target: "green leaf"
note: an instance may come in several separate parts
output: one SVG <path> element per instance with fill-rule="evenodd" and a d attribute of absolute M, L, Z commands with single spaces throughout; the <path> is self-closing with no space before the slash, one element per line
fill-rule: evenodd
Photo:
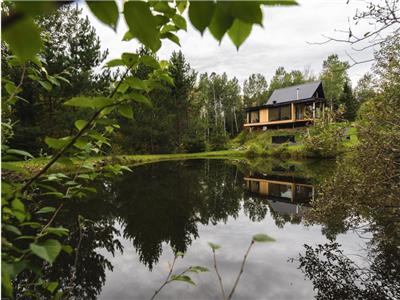
<path fill-rule="evenodd" d="M 212 248 L 213 251 L 220 249 L 222 247 L 220 245 L 209 242 L 208 241 L 208 245 Z"/>
<path fill-rule="evenodd" d="M 73 248 L 71 246 L 67 245 L 63 245 L 62 247 L 62 251 L 67 252 L 65 253 L 71 254 L 73 252 Z"/>
<path fill-rule="evenodd" d="M 253 1 L 233 1 L 229 2 L 221 2 L 229 11 L 232 16 L 250 24 L 256 23 L 261 25 L 263 17 L 261 8 L 259 2 Z"/>
<path fill-rule="evenodd" d="M 189 9 L 189 17 L 191 22 L 195 28 L 199 30 L 203 35 L 204 31 L 210 23 L 212 19 L 214 12 L 215 7 L 215 3 L 210 1 L 192 1 L 194 2 L 190 2 Z"/>
<path fill-rule="evenodd" d="M 244 41 L 245 41 L 250 34 L 252 29 L 252 24 L 247 23 L 242 21 L 236 18 L 228 32 L 228 34 L 230 38 L 237 48 L 238 50 L 240 46 Z"/>
<path fill-rule="evenodd" d="M 151 68 L 156 69 L 160 68 L 160 65 L 158 61 L 153 57 L 148 55 L 143 55 L 145 56 L 141 56 L 139 62 Z"/>
<path fill-rule="evenodd" d="M 187 0 L 181 1 L 177 0 L 179 1 L 176 1 L 176 6 L 180 14 L 182 14 L 185 10 L 188 4 L 188 1 Z"/>
<path fill-rule="evenodd" d="M 154 106 L 153 105 L 150 99 L 147 97 L 141 94 L 132 92 L 126 95 L 124 95 L 124 99 L 128 100 L 132 100 L 137 102 L 140 103 L 144 104 L 150 107 Z"/>
<path fill-rule="evenodd" d="M 22 234 L 20 230 L 16 227 L 15 226 L 6 224 L 6 225 L 3 226 L 3 229 L 7 231 L 12 232 L 18 235 L 21 235 Z"/>
<path fill-rule="evenodd" d="M 10 299 L 13 299 L 13 288 L 12 283 L 10 277 L 10 273 L 6 272 L 4 267 L 2 263 L 2 272 L 1 270 L 2 276 L 2 293 L 4 293 L 4 295 Z"/>
<path fill-rule="evenodd" d="M 139 55 L 134 53 L 123 53 L 121 57 L 125 64 L 125 65 L 130 66 L 131 66 L 138 62 L 139 58 Z"/>
<path fill-rule="evenodd" d="M 64 105 L 69 106 L 79 107 L 88 108 L 99 109 L 109 105 L 113 103 L 114 102 L 110 99 L 105 97 L 75 97 L 71 99 L 65 102 L 64 101 Z"/>
<path fill-rule="evenodd" d="M 115 32 L 117 24 L 119 15 L 118 7 L 115 1 L 86 1 L 87 4 L 94 15 L 101 21 L 107 25 L 109 25 Z"/>
<path fill-rule="evenodd" d="M 56 3 L 49 1 L 16 1 L 15 4 L 16 10 L 32 16 L 48 13 L 52 12 L 56 7 Z"/>
<path fill-rule="evenodd" d="M 172 281 L 181 281 L 194 285 L 196 285 L 189 276 L 185 275 L 172 275 L 171 278 Z"/>
<path fill-rule="evenodd" d="M 133 39 L 134 37 L 134 35 L 129 31 L 127 31 L 124 35 L 122 39 L 122 41 L 129 41 Z"/>
<path fill-rule="evenodd" d="M 129 119 L 133 119 L 133 111 L 131 106 L 127 104 L 123 104 L 119 106 L 118 110 L 120 114 L 124 117 Z"/>
<path fill-rule="evenodd" d="M 142 43 L 149 48 L 155 52 L 161 47 L 161 43 L 159 37 L 159 32 L 157 28 L 157 23 L 156 19 L 151 12 L 149 4 L 145 2 L 139 1 L 131 1 L 129 2 L 125 2 L 124 7 L 124 15 L 130 32 Z"/>
<path fill-rule="evenodd" d="M 60 82 L 56 79 L 56 77 L 48 75 L 46 77 L 51 84 L 58 86 L 60 86 Z"/>
<path fill-rule="evenodd" d="M 15 172 L 24 174 L 28 173 L 27 169 L 21 167 L 14 164 L 15 163 L 6 162 L 2 162 L 1 165 L 2 170 L 7 170 Z M 4 160 L 4 157 L 3 158 Z"/>
<path fill-rule="evenodd" d="M 174 79 L 172 77 L 165 73 L 163 73 L 159 75 L 159 78 L 163 80 L 164 81 L 165 81 L 172 86 L 176 85 L 174 83 Z"/>
<path fill-rule="evenodd" d="M 61 245 L 58 241 L 53 239 L 49 239 L 42 243 L 31 243 L 30 246 L 31 251 L 36 255 L 50 263 L 53 263 L 59 254 L 61 250 Z"/>
<path fill-rule="evenodd" d="M 130 76 L 132 77 L 127 77 L 124 82 L 128 84 L 129 86 L 130 87 L 134 89 L 145 90 L 147 90 L 147 86 L 145 81 L 140 79 L 136 77 Z"/>
<path fill-rule="evenodd" d="M 55 211 L 55 208 L 53 207 L 44 207 L 42 208 L 35 213 L 40 214 L 50 213 Z"/>
<path fill-rule="evenodd" d="M 13 82 L 9 82 L 5 84 L 5 89 L 9 95 L 10 95 L 16 92 L 17 88 L 15 84 Z"/>
<path fill-rule="evenodd" d="M 32 158 L 34 157 L 29 153 L 25 151 L 16 149 L 9 149 L 5 152 L 8 154 L 13 154 L 22 156 Z"/>
<path fill-rule="evenodd" d="M 184 253 L 180 251 L 179 251 L 174 255 L 177 257 L 183 257 L 184 255 Z"/>
<path fill-rule="evenodd" d="M 75 147 L 82 150 L 88 149 L 86 148 L 89 147 L 90 143 L 90 140 L 86 137 L 81 137 L 79 138 L 78 138 L 76 142 L 74 144 Z"/>
<path fill-rule="evenodd" d="M 125 65 L 124 61 L 121 59 L 113 59 L 109 61 L 108 61 L 105 66 L 106 67 L 110 68 L 112 67 L 121 66 Z"/>
<path fill-rule="evenodd" d="M 17 21 L 6 29 L 2 30 L 2 37 L 4 41 L 8 44 L 12 52 L 16 55 L 23 61 L 34 59 L 36 55 L 40 50 L 42 46 L 42 41 L 40 35 L 40 31 L 36 24 L 34 23 L 33 19 L 29 17 L 25 17 Z"/>
<path fill-rule="evenodd" d="M 44 232 L 57 235 L 58 236 L 67 236 L 69 232 L 69 230 L 61 226 L 59 227 L 47 227 Z"/>
<path fill-rule="evenodd" d="M 52 293 L 54 293 L 54 292 L 58 286 L 58 282 L 45 282 L 43 285 L 43 287 Z"/>
<path fill-rule="evenodd" d="M 215 13 L 210 24 L 209 29 L 212 34 L 217 40 L 221 41 L 223 37 L 227 31 L 232 25 L 234 18 L 221 7 L 221 3 L 218 3 L 217 6 Z"/>
<path fill-rule="evenodd" d="M 161 35 L 162 38 L 167 38 L 178 45 L 179 46 L 180 46 L 180 42 L 179 37 L 174 34 L 170 32 L 167 32 Z"/>
<path fill-rule="evenodd" d="M 57 150 L 61 149 L 67 145 L 70 142 L 71 138 L 71 137 L 67 136 L 69 137 L 59 138 L 59 139 L 47 137 L 45 138 L 45 142 L 49 147 L 54 149 Z"/>
<path fill-rule="evenodd" d="M 208 268 L 200 266 L 191 266 L 188 270 L 188 272 L 198 273 L 203 272 L 208 272 L 209 270 Z"/>
<path fill-rule="evenodd" d="M 291 0 L 264 0 L 259 2 L 263 4 L 263 5 L 272 6 L 280 5 L 285 6 L 287 6 L 298 5 L 297 1 Z"/>
<path fill-rule="evenodd" d="M 74 122 L 76 128 L 79 130 L 80 130 L 85 127 L 88 122 L 85 120 L 77 120 L 76 122 L 75 120 L 75 124 Z"/>
<path fill-rule="evenodd" d="M 171 16 L 175 13 L 175 9 L 169 6 L 167 1 L 161 1 L 157 2 L 153 2 L 153 7 L 155 11 L 164 13 L 164 14 L 168 16 Z"/>
<path fill-rule="evenodd" d="M 273 242 L 276 240 L 271 237 L 265 234 L 257 234 L 252 237 L 252 239 L 253 241 L 258 242 Z"/>
<path fill-rule="evenodd" d="M 39 80 L 39 84 L 48 91 L 51 91 L 52 89 L 52 85 L 48 82 L 47 81 L 43 81 Z"/>
<path fill-rule="evenodd" d="M 178 29 L 175 25 L 167 24 L 163 26 L 160 32 L 161 34 L 172 31 L 178 31 Z"/>
<path fill-rule="evenodd" d="M 12 205 L 13 209 L 15 209 L 21 211 L 25 211 L 25 207 L 23 203 L 20 199 L 16 198 L 12 201 Z"/>
<path fill-rule="evenodd" d="M 62 157 L 58 159 L 57 162 L 58 163 L 65 165 L 69 167 L 74 166 L 74 164 L 72 160 L 66 157 Z"/>
<path fill-rule="evenodd" d="M 180 29 L 187 30 L 187 24 L 185 18 L 180 15 L 177 14 L 172 17 L 172 19 L 173 23 Z"/>

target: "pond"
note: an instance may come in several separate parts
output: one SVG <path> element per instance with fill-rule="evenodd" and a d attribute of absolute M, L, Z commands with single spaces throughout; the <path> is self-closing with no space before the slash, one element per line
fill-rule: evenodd
<path fill-rule="evenodd" d="M 222 246 L 216 252 L 218 266 L 227 295 L 231 289 L 240 269 L 243 258 L 254 234 L 265 233 L 277 241 L 266 243 L 255 243 L 250 252 L 233 299 L 312 299 L 315 295 L 314 285 L 299 268 L 299 254 L 305 254 L 305 245 L 315 247 L 319 244 L 329 244 L 331 238 L 340 245 L 341 251 L 358 266 L 366 265 L 367 244 L 371 237 L 369 231 L 361 235 L 357 230 L 349 230 L 330 236 L 323 225 L 306 221 L 319 185 L 333 173 L 335 163 L 330 161 L 311 161 L 303 162 L 268 160 L 255 161 L 189 160 L 161 162 L 134 167 L 132 172 L 118 178 L 102 181 L 97 184 L 97 194 L 85 200 L 69 204 L 63 222 L 72 222 L 79 216 L 85 225 L 82 233 L 77 229 L 72 232 L 72 244 L 80 243 L 76 279 L 69 278 L 74 264 L 74 257 L 66 255 L 59 264 L 47 272 L 49 277 L 60 278 L 65 285 L 74 280 L 80 284 L 74 288 L 74 295 L 79 298 L 120 299 L 150 299 L 166 278 L 175 252 L 184 252 L 184 257 L 178 257 L 173 274 L 179 273 L 189 266 L 197 265 L 209 268 L 209 272 L 189 274 L 196 286 L 177 281 L 169 284 L 158 295 L 158 299 L 221 299 L 219 284 L 213 265 L 213 254 L 208 241 Z"/>

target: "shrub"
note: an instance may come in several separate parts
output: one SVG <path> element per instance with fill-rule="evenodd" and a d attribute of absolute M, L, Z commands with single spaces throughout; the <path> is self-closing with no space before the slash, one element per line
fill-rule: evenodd
<path fill-rule="evenodd" d="M 193 136 L 189 135 L 185 137 L 183 141 L 185 151 L 189 153 L 204 152 L 206 149 L 206 144 L 204 138 L 200 136 Z"/>
<path fill-rule="evenodd" d="M 253 143 L 249 145 L 245 152 L 245 155 L 248 157 L 254 157 L 262 155 L 264 152 L 262 148 L 259 144 Z"/>
<path fill-rule="evenodd" d="M 343 150 L 343 139 L 345 135 L 346 128 L 343 124 L 333 123 L 321 123 L 316 124 L 313 128 L 311 128 L 304 138 L 304 145 L 307 156 L 316 157 L 332 158 L 340 154 Z"/>

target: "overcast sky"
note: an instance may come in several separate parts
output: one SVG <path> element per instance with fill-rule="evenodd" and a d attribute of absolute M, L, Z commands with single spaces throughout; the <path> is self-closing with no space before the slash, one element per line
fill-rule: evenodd
<path fill-rule="evenodd" d="M 250 36 L 238 51 L 226 35 L 220 45 L 207 31 L 203 36 L 188 23 L 188 32 L 180 32 L 181 48 L 168 40 L 163 40 L 163 45 L 158 53 L 159 59 L 168 59 L 172 51 L 181 49 L 193 69 L 199 72 L 213 72 L 220 73 L 225 72 L 231 77 L 236 76 L 242 83 L 251 73 L 262 73 L 269 81 L 278 67 L 283 66 L 286 70 L 310 68 L 315 74 L 320 73 L 322 66 L 322 62 L 329 54 L 336 53 L 344 60 L 350 60 L 346 53 L 346 51 L 358 60 L 362 60 L 372 57 L 372 49 L 362 52 L 353 51 L 348 44 L 333 42 L 323 45 L 317 45 L 308 43 L 323 41 L 323 34 L 337 37 L 341 34 L 334 30 L 346 30 L 357 8 L 363 10 L 366 3 L 362 0 L 345 0 L 299 0 L 300 5 L 295 7 L 264 7 L 264 29 L 259 26 L 254 26 Z M 116 58 L 126 51 L 134 52 L 138 47 L 139 43 L 135 40 L 127 42 L 121 41 L 127 27 L 123 18 L 120 19 L 117 30 L 117 34 L 112 30 L 98 21 L 84 5 L 84 14 L 88 15 L 100 38 L 103 49 L 109 49 L 109 59 Z M 349 74 L 354 86 L 361 76 L 370 69 L 370 64 L 362 64 L 349 69 Z M 357 26 L 354 31 L 362 34 L 368 31 L 371 25 L 364 23 Z"/>

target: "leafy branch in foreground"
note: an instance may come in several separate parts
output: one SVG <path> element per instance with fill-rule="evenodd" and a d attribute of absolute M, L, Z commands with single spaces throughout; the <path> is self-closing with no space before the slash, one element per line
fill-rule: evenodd
<path fill-rule="evenodd" d="M 170 283 L 174 281 L 180 281 L 195 285 L 195 282 L 186 274 L 189 273 L 197 273 L 206 272 L 210 271 L 206 268 L 201 266 L 190 266 L 185 269 L 181 272 L 177 274 L 172 274 L 176 262 L 179 257 L 183 257 L 184 254 L 181 252 L 177 252 L 174 257 L 172 264 L 170 265 L 170 269 L 166 279 L 163 283 L 155 292 L 151 298 L 151 300 L 155 299 L 156 297 L 165 286 Z"/>
<path fill-rule="evenodd" d="M 249 246 L 245 253 L 241 264 L 240 269 L 233 286 L 227 298 L 224 288 L 222 277 L 218 269 L 216 255 L 216 251 L 222 246 L 209 242 L 209 246 L 211 247 L 213 254 L 214 268 L 217 275 L 221 291 L 221 295 L 223 300 L 230 300 L 233 296 L 238 285 L 242 274 L 244 272 L 244 268 L 246 261 L 251 249 L 256 242 L 262 242 L 260 243 L 269 242 L 273 242 L 276 240 L 265 234 L 257 234 L 253 236 Z"/>

